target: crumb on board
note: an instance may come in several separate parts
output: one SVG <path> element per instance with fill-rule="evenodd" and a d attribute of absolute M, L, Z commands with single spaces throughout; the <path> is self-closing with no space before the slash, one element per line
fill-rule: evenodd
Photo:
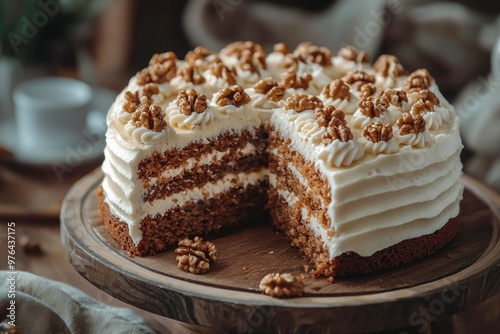
<path fill-rule="evenodd" d="M 44 253 L 39 243 L 33 240 L 28 236 L 24 235 L 19 239 L 19 243 L 21 248 L 25 254 L 30 255 L 41 255 Z"/>

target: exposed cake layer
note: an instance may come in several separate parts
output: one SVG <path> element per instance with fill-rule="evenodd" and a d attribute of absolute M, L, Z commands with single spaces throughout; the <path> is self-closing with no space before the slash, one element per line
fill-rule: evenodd
<path fill-rule="evenodd" d="M 106 159 L 101 167 L 106 176 L 102 184 L 107 204 L 114 215 L 127 224 L 130 235 L 136 244 L 143 238 L 139 222 L 149 215 L 154 216 L 176 207 L 185 205 L 186 201 L 195 201 L 214 197 L 238 187 L 245 189 L 249 186 L 254 186 L 267 181 L 267 156 L 265 152 L 267 141 L 262 136 L 262 128 L 243 129 L 237 134 L 233 132 L 225 132 L 212 139 L 189 144 L 197 149 L 181 151 L 176 148 L 170 150 L 154 152 L 146 159 L 129 158 L 140 155 L 117 140 L 109 140 L 105 151 Z M 146 177 L 156 172 L 157 177 Z M 157 165 L 165 166 L 158 170 Z M 183 161 L 178 165 L 176 161 Z"/>
<path fill-rule="evenodd" d="M 403 146 L 398 153 L 386 154 L 366 154 L 347 168 L 328 165 L 321 156 L 326 148 L 322 143 L 314 144 L 314 135 L 300 130 L 306 128 L 320 131 L 309 111 L 298 113 L 292 111 L 273 114 L 271 121 L 276 131 L 270 136 L 270 185 L 289 206 L 303 205 L 300 211 L 305 221 L 309 221 L 309 226 L 324 242 L 330 259 L 350 251 L 363 256 L 370 256 L 380 250 L 391 246 L 403 240 L 433 233 L 444 226 L 449 219 L 457 216 L 463 189 L 460 179 L 462 167 L 459 156 L 462 147 L 457 126 L 454 122 L 445 123 L 440 129 L 441 133 L 434 136 L 434 141 L 421 148 Z M 300 188 L 294 191 L 289 187 L 290 183 L 300 184 Z M 322 195 L 326 188 L 331 200 Z M 322 177 L 309 178 L 316 173 Z M 323 213 L 326 208 L 326 219 Z"/>
<path fill-rule="evenodd" d="M 209 198 L 200 198 L 192 197 L 191 201 L 186 201 L 169 209 L 164 210 L 155 215 L 148 215 L 140 220 L 142 238 L 137 242 L 132 239 L 128 223 L 120 219 L 115 212 L 107 203 L 105 195 L 100 187 L 97 192 L 99 203 L 99 214 L 103 221 L 108 232 L 121 246 L 132 254 L 141 256 L 148 255 L 153 255 L 177 244 L 179 240 L 192 235 L 203 235 L 229 227 L 247 223 L 259 218 L 263 213 L 264 206 L 267 201 L 267 194 L 262 184 L 258 183 L 246 187 L 238 186 L 233 187 L 224 192 L 220 192 Z"/>
<path fill-rule="evenodd" d="M 314 267 L 310 271 L 312 275 L 341 276 L 374 272 L 380 270 L 394 268 L 433 253 L 441 248 L 453 238 L 459 229 L 459 218 L 453 218 L 448 221 L 439 229 L 429 234 L 406 239 L 386 248 L 379 250 L 368 256 L 362 256 L 352 251 L 346 252 L 332 259 L 327 255 L 329 250 L 323 239 L 312 226 L 316 222 L 308 214 L 306 209 L 297 201 L 294 205 L 290 205 L 278 191 L 272 188 L 269 193 L 270 201 L 273 205 L 271 216 L 274 225 L 286 234 L 292 245 L 300 249 Z"/>

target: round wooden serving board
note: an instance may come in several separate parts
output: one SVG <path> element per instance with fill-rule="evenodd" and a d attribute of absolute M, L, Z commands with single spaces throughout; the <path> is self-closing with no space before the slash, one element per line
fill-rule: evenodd
<path fill-rule="evenodd" d="M 315 279 L 304 273 L 303 267 L 307 263 L 298 251 L 290 246 L 286 239 L 268 224 L 262 222 L 211 237 L 219 252 L 219 259 L 207 274 L 197 275 L 184 272 L 177 268 L 173 250 L 151 257 L 129 257 L 106 232 L 98 216 L 95 191 L 102 179 L 102 171 L 96 170 L 74 185 L 66 197 L 61 211 L 62 239 L 72 264 L 80 274 L 103 291 L 139 308 L 190 324 L 241 332 L 276 331 L 289 333 L 306 331 L 365 332 L 411 327 L 419 324 L 422 308 L 437 317 L 457 313 L 490 297 L 500 286 L 500 200 L 498 195 L 464 175 L 465 192 L 460 215 L 461 227 L 455 239 L 438 252 L 424 259 L 398 269 L 350 278 L 336 278 L 333 284 L 323 278 Z M 261 278 L 269 272 L 289 272 L 305 275 L 306 292 L 302 297 L 289 299 L 275 299 L 261 294 L 258 289 Z"/>

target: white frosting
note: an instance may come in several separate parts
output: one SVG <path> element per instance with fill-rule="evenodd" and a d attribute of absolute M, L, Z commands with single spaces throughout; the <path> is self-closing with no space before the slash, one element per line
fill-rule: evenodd
<path fill-rule="evenodd" d="M 336 109 L 343 111 L 346 114 L 353 114 L 359 108 L 358 105 L 359 100 L 351 91 L 349 94 L 349 99 L 344 99 L 336 98 L 338 99 L 328 98 L 321 94 L 319 96 L 325 106 L 329 105 L 333 105 Z"/>
<path fill-rule="evenodd" d="M 310 110 L 306 110 L 298 113 L 294 110 L 287 110 L 286 113 L 288 120 L 294 124 L 296 129 L 299 134 L 299 137 L 306 140 L 310 139 L 316 145 L 320 143 L 322 139 L 322 135 L 326 132 L 326 128 L 319 125 L 314 114 L 314 111 Z"/>
<path fill-rule="evenodd" d="M 360 109 L 354 112 L 352 119 L 352 124 L 353 128 L 359 129 L 363 129 L 367 124 L 374 123 L 378 121 L 382 122 L 384 124 L 388 124 L 392 125 L 392 124 L 396 123 L 397 119 L 402 116 L 402 112 L 398 109 L 390 107 L 381 113 L 379 117 L 373 117 L 373 118 L 366 116 L 362 113 Z"/>
<path fill-rule="evenodd" d="M 364 155 L 364 151 L 356 139 L 350 140 L 346 142 L 343 142 L 337 139 L 333 141 L 329 144 L 319 148 L 319 152 L 318 157 L 324 162 L 326 166 L 330 167 L 334 167 L 349 166 L 355 161 L 360 159 Z"/>
<path fill-rule="evenodd" d="M 142 145 L 152 145 L 161 139 L 169 138 L 173 134 L 173 129 L 168 124 L 163 130 L 159 132 L 155 132 L 154 130 L 150 130 L 143 126 L 137 127 L 130 122 L 125 125 L 125 131 L 137 144 Z"/>
<path fill-rule="evenodd" d="M 196 85 L 191 82 L 187 81 L 185 81 L 182 77 L 178 76 L 174 78 L 173 78 L 170 83 L 171 83 L 172 89 L 175 93 L 174 95 L 183 90 L 194 89 L 196 90 L 198 94 L 204 94 L 211 97 L 212 91 L 207 85 L 203 84 Z"/>
<path fill-rule="evenodd" d="M 438 130 L 441 126 L 443 123 L 448 121 L 450 117 L 450 114 L 449 109 L 438 106 L 434 106 L 434 111 L 430 112 L 425 112 L 422 116 L 426 122 L 426 128 L 430 130 Z"/>
<path fill-rule="evenodd" d="M 368 63 L 357 62 L 348 60 L 340 56 L 333 56 L 331 59 L 333 72 L 331 76 L 335 78 L 340 78 L 349 72 L 358 70 L 360 71 L 369 72 L 371 69 Z"/>
<path fill-rule="evenodd" d="M 284 106 L 286 98 L 290 95 L 289 89 L 286 94 L 285 92 L 285 96 L 281 100 L 277 101 L 270 100 L 265 94 L 257 93 L 253 87 L 250 87 L 245 90 L 248 95 L 250 96 L 251 100 L 250 105 L 253 110 L 260 115 L 260 118 L 264 120 L 269 120 L 272 114 L 274 109 L 280 108 Z"/>
<path fill-rule="evenodd" d="M 147 202 L 143 204 L 145 210 L 149 215 L 154 216 L 158 214 L 162 214 L 166 211 L 178 206 L 183 206 L 189 202 L 195 202 L 212 198 L 217 195 L 228 191 L 236 187 L 241 187 L 245 189 L 248 185 L 255 185 L 262 181 L 268 173 L 267 167 L 257 172 L 232 174 L 226 174 L 219 180 L 213 183 L 207 183 L 201 187 L 183 191 L 167 197 L 163 199 L 157 200 L 152 203 Z"/>
<path fill-rule="evenodd" d="M 326 68 L 318 64 L 309 64 L 306 71 L 312 76 L 312 79 L 307 90 L 308 94 L 316 95 L 320 94 L 324 87 L 332 82 L 333 78 L 327 74 L 326 70 L 330 70 L 329 73 L 333 72 L 333 66 L 326 67 Z"/>
<path fill-rule="evenodd" d="M 253 63 L 256 67 L 257 72 L 253 72 L 242 68 L 240 61 L 235 55 L 228 56 L 223 54 L 222 50 L 220 57 L 223 62 L 226 66 L 234 68 L 236 70 L 236 74 L 237 84 L 244 87 L 248 87 L 251 86 L 263 78 L 270 77 L 269 72 L 265 69 L 262 68 L 259 64 Z"/>
<path fill-rule="evenodd" d="M 375 85 L 379 90 L 383 90 L 389 88 L 401 87 L 404 83 L 406 76 L 397 76 L 393 74 L 391 74 L 386 77 L 377 73 L 374 74 L 375 78 Z M 393 65 L 395 64 L 391 64 L 391 66 Z"/>
<path fill-rule="evenodd" d="M 272 52 L 267 55 L 266 58 L 267 70 L 269 74 L 274 80 L 278 82 L 281 81 L 281 77 L 282 75 L 287 69 L 285 65 L 285 56 L 283 53 L 279 52 Z"/>
<path fill-rule="evenodd" d="M 393 126 L 393 138 L 395 138 L 397 142 L 403 145 L 408 146 L 421 148 L 434 142 L 431 133 L 427 129 L 421 133 L 415 134 L 411 134 L 401 135 L 397 126 Z"/>
<path fill-rule="evenodd" d="M 206 69 L 202 74 L 205 79 L 204 88 L 205 94 L 211 99 L 212 95 L 224 88 L 229 87 L 230 85 L 226 80 L 225 78 L 216 76 L 211 69 Z"/>
<path fill-rule="evenodd" d="M 214 111 L 210 107 L 201 113 L 193 112 L 189 115 L 181 113 L 177 104 L 177 100 L 173 100 L 166 109 L 166 113 L 170 124 L 175 128 L 187 130 L 193 130 L 198 129 L 204 127 L 208 125 L 214 121 Z"/>
<path fill-rule="evenodd" d="M 363 147 L 366 153 L 377 154 L 388 154 L 396 152 L 399 150 L 399 145 L 397 141 L 393 138 L 388 141 L 380 141 L 375 143 L 367 139 L 362 135 L 358 140 Z"/>

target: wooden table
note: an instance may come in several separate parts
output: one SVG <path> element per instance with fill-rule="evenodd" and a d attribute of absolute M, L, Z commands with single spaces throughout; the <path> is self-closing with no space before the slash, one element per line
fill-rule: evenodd
<path fill-rule="evenodd" d="M 16 223 L 16 233 L 18 238 L 27 237 L 34 243 L 38 243 L 43 250 L 42 254 L 29 254 L 19 250 L 17 257 L 17 270 L 29 271 L 37 275 L 64 282 L 74 286 L 89 294 L 103 303 L 130 308 L 142 315 L 160 333 L 190 333 L 195 331 L 202 332 L 203 327 L 189 326 L 177 321 L 153 314 L 125 303 L 96 288 L 86 280 L 82 278 L 68 261 L 67 250 L 63 248 L 60 239 L 60 227 L 58 223 L 58 216 L 50 215 L 38 216 L 32 213 L 37 211 L 27 206 L 26 211 L 31 214 L 25 217 L 17 214 L 11 218 L 0 213 L 3 228 L 0 231 L 0 244 L 5 246 L 7 233 L 6 223 L 12 221 Z M 455 315 L 444 315 L 431 322 L 431 326 L 426 328 L 425 332 L 448 333 L 471 333 L 478 332 L 482 334 L 495 333 L 500 326 L 500 291 L 491 298 Z M 11 179 L 6 179 L 14 174 L 18 180 L 24 178 L 37 187 L 49 187 L 50 183 L 46 178 L 49 173 L 45 171 L 40 173 L 41 179 L 36 182 L 39 171 L 27 170 L 19 170 L 14 166 L 5 166 L 0 164 L 0 183 L 2 194 L 13 189 L 4 185 L 10 185 Z M 6 247 L 0 247 L 0 258 L 7 259 Z M 0 264 L 0 269 L 6 269 L 6 261 L 2 260 Z M 212 330 L 205 331 L 213 334 Z M 68 189 L 64 189 L 63 195 Z M 1 204 L 7 204 L 3 200 Z"/>

